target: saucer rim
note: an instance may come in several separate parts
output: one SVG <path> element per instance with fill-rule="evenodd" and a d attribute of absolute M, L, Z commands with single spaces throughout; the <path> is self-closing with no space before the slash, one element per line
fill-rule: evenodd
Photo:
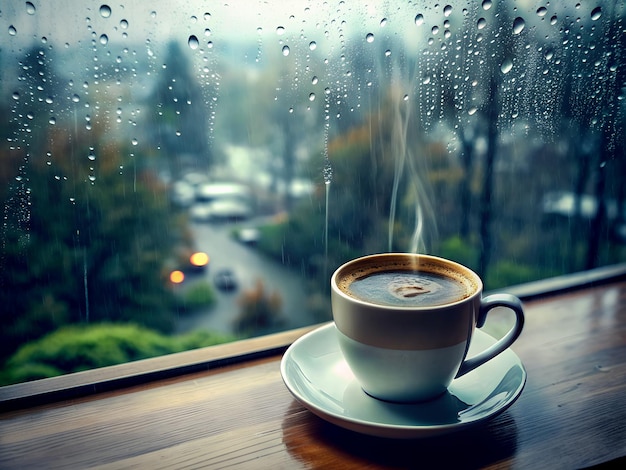
<path fill-rule="evenodd" d="M 283 382 L 294 398 L 315 415 L 331 423 L 343 428 L 363 434 L 379 437 L 409 439 L 431 437 L 459 431 L 490 420 L 507 410 L 520 396 L 525 386 L 527 379 L 527 372 L 521 360 L 510 348 L 506 349 L 520 367 L 522 372 L 522 377 L 517 388 L 510 398 L 500 406 L 491 411 L 462 422 L 433 425 L 414 425 L 378 423 L 347 416 L 341 416 L 313 403 L 309 399 L 298 392 L 290 382 L 289 375 L 286 371 L 287 361 L 292 360 L 297 363 L 292 357 L 294 349 L 300 347 L 301 343 L 309 341 L 312 336 L 321 335 L 325 330 L 336 328 L 333 321 L 322 325 L 300 337 L 289 346 L 281 358 L 280 371 Z M 496 342 L 492 336 L 476 328 L 475 334 L 487 336 Z M 368 399 L 375 400 L 372 396 Z"/>

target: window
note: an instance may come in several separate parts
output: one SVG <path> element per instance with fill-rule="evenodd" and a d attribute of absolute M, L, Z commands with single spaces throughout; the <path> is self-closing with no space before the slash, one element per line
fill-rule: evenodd
<path fill-rule="evenodd" d="M 10 1 L 0 7 L 0 194 L 3 219 L 0 234 L 0 299 L 3 325 L 0 356 L 3 384 L 127 361 L 330 320 L 328 280 L 334 268 L 351 257 L 382 251 L 422 251 L 454 259 L 479 271 L 488 290 L 626 261 L 624 118 L 624 0 L 503 0 L 428 2 L 390 1 L 327 1 L 117 2 L 73 0 L 48 1 Z"/>

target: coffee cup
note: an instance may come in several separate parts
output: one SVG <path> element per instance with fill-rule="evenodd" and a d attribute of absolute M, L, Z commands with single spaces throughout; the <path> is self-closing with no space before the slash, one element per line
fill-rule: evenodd
<path fill-rule="evenodd" d="M 490 360 L 511 346 L 521 333 L 525 321 L 521 301 L 511 294 L 494 294 L 482 298 L 483 285 L 479 276 L 467 267 L 452 261 L 433 256 L 408 253 L 384 253 L 366 256 L 349 261 L 338 268 L 331 277 L 331 297 L 333 318 L 336 326 L 339 345 L 347 363 L 364 391 L 375 398 L 395 402 L 416 402 L 432 399 L 446 392 L 453 379 L 460 377 Z M 515 322 L 509 331 L 492 346 L 470 358 L 466 357 L 474 330 L 483 326 L 490 311 L 496 307 L 506 307 L 515 313 Z"/>

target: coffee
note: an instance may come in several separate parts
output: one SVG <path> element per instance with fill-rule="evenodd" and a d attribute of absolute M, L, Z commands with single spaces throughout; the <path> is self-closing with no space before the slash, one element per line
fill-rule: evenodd
<path fill-rule="evenodd" d="M 402 306 L 406 307 L 439 305 L 452 303 L 466 298 L 470 293 L 465 285 L 454 278 L 430 272 L 407 270 L 377 271 L 371 274 L 356 278 L 347 286 L 347 294 L 366 302 L 392 306 Z"/>
<path fill-rule="evenodd" d="M 351 297 L 370 303 L 381 305 L 407 307 L 426 307 L 453 303 L 464 299 L 475 293 L 478 288 L 474 280 L 464 274 L 459 270 L 437 262 L 423 262 L 418 266 L 413 263 L 410 258 L 394 257 L 390 254 L 385 263 L 364 262 L 353 266 L 347 266 L 339 271 L 336 279 L 338 288 Z"/>

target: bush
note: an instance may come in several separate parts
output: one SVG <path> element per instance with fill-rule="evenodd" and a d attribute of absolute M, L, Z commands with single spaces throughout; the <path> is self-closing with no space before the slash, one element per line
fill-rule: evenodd
<path fill-rule="evenodd" d="M 284 322 L 281 313 L 282 300 L 278 293 L 274 292 L 270 294 L 266 294 L 263 283 L 259 280 L 254 288 L 244 292 L 240 298 L 240 302 L 241 310 L 239 315 L 234 321 L 234 328 L 237 333 L 244 336 L 251 336 L 259 334 L 268 333 L 279 329 Z"/>
<path fill-rule="evenodd" d="M 233 337 L 207 332 L 198 331 L 179 336 L 167 336 L 133 324 L 118 324 L 102 323 L 93 325 L 73 325 L 60 328 L 38 340 L 24 345 L 8 359 L 0 378 L 0 385 L 38 379 L 133 361 L 156 356 L 232 341 Z"/>
<path fill-rule="evenodd" d="M 205 281 L 199 281 L 190 286 L 187 290 L 182 293 L 178 301 L 178 307 L 184 310 L 192 311 L 210 307 L 216 302 L 215 292 L 211 284 Z"/>

